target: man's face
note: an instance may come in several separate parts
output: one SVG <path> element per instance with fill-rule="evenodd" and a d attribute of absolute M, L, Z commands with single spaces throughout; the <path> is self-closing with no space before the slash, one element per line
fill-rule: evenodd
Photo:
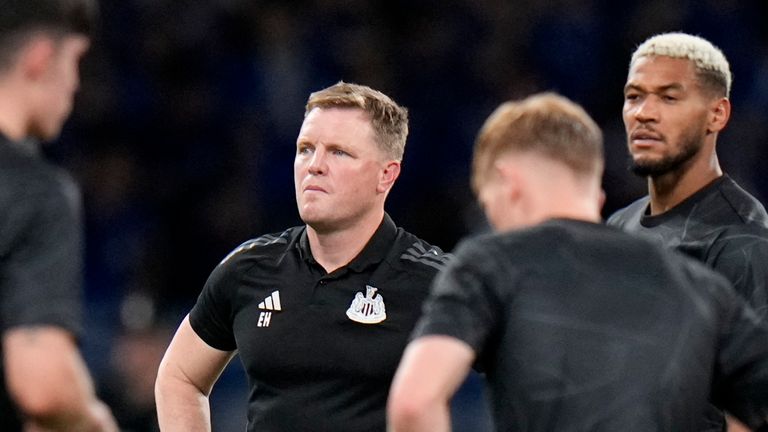
<path fill-rule="evenodd" d="M 46 141 L 56 138 L 60 132 L 63 124 L 72 111 L 74 96 L 79 86 L 79 62 L 88 49 L 90 43 L 87 37 L 80 35 L 68 35 L 53 44 L 53 49 L 47 69 L 41 79 L 42 86 L 41 91 L 45 93 L 43 101 L 33 117 L 29 126 L 30 134 Z"/>
<path fill-rule="evenodd" d="M 677 59 L 664 56 L 639 58 L 630 68 L 624 94 L 623 117 L 628 140 L 628 146 L 632 159 L 632 170 L 638 175 L 655 177 L 674 171 L 682 167 L 694 157 L 702 148 L 707 130 L 708 107 L 711 100 L 701 89 L 695 74 L 695 65 L 687 59 Z"/>
<path fill-rule="evenodd" d="M 337 230 L 353 224 L 382 204 L 387 192 L 380 186 L 382 173 L 389 162 L 374 140 L 374 134 L 368 115 L 360 109 L 340 108 L 315 108 L 306 116 L 297 139 L 297 151 L 294 164 L 294 175 L 296 199 L 300 216 L 304 222 L 317 230 Z"/>

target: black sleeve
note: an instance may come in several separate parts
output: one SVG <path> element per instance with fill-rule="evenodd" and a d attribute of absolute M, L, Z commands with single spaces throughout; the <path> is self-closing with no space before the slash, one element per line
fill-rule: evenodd
<path fill-rule="evenodd" d="M 82 229 L 79 191 L 68 175 L 59 178 L 45 177 L 38 183 L 29 186 L 19 193 L 8 211 L 8 224 L 3 236 L 7 246 L 0 277 L 0 304 L 3 329 L 21 326 L 50 325 L 61 327 L 77 335 L 81 332 L 82 294 Z"/>
<path fill-rule="evenodd" d="M 211 274 L 190 313 L 190 324 L 194 331 L 211 347 L 225 351 L 233 351 L 237 349 L 235 338 L 233 332 L 233 302 L 237 287 L 236 256 L 229 256 L 217 266 Z"/>
<path fill-rule="evenodd" d="M 721 330 L 718 344 L 719 350 L 717 360 L 713 390 L 713 399 L 715 403 L 734 415 L 753 430 L 762 430 L 768 427 L 768 323 L 758 318 L 757 314 L 743 299 L 730 289 L 724 289 L 723 301 L 724 309 L 724 320 Z"/>
<path fill-rule="evenodd" d="M 719 243 L 723 246 L 717 251 L 710 265 L 729 280 L 735 289 L 763 319 L 768 318 L 768 231 L 764 232 L 734 233 L 725 233 Z"/>
<path fill-rule="evenodd" d="M 413 333 L 413 338 L 429 335 L 444 335 L 453 337 L 465 342 L 473 348 L 479 358 L 483 356 L 485 346 L 499 319 L 499 301 L 493 289 L 487 266 L 490 260 L 476 249 L 474 251 L 466 243 L 458 248 L 454 258 L 443 271 L 439 273 L 433 283 L 430 295 L 424 306 L 424 313 Z"/>

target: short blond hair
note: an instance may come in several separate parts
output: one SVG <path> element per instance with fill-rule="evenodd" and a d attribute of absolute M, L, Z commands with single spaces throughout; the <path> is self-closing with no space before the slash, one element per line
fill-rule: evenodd
<path fill-rule="evenodd" d="M 472 167 L 472 187 L 477 195 L 481 187 L 489 178 L 494 162 L 504 155 L 515 152 L 532 152 L 565 165 L 579 177 L 592 178 L 601 178 L 603 167 L 603 142 L 602 133 L 599 127 L 583 108 L 566 98 L 553 93 L 542 93 L 533 95 L 520 101 L 511 101 L 502 104 L 492 113 L 481 128 L 475 143 Z"/>
<path fill-rule="evenodd" d="M 637 60 L 643 57 L 663 56 L 680 59 L 687 59 L 694 64 L 697 76 L 705 90 L 711 91 L 718 96 L 729 97 L 732 81 L 732 75 L 728 61 L 721 50 L 708 41 L 700 37 L 678 32 L 659 34 L 651 37 L 638 46 L 631 58 L 630 69 Z"/>
<path fill-rule="evenodd" d="M 377 143 L 387 156 L 398 161 L 402 160 L 408 132 L 408 112 L 406 108 L 399 105 L 392 99 L 383 93 L 366 86 L 341 81 L 331 86 L 313 93 L 309 97 L 306 105 L 305 116 L 315 108 L 359 108 L 369 115 Z"/>

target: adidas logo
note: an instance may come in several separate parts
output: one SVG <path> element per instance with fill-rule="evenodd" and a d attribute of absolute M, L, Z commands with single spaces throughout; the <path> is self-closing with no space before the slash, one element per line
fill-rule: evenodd
<path fill-rule="evenodd" d="M 276 290 L 269 295 L 265 300 L 259 303 L 258 308 L 264 310 L 277 311 L 281 311 L 281 307 L 279 291 Z"/>
<path fill-rule="evenodd" d="M 277 290 L 273 292 L 263 301 L 258 304 L 258 308 L 262 310 L 260 313 L 257 323 L 257 327 L 269 327 L 271 321 L 272 311 L 281 311 L 281 305 L 279 291 Z"/>

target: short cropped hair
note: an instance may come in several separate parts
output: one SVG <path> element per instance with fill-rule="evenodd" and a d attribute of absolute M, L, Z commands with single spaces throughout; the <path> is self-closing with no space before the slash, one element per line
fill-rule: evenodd
<path fill-rule="evenodd" d="M 639 58 L 646 57 L 663 56 L 680 59 L 687 59 L 694 64 L 697 76 L 704 89 L 712 92 L 721 97 L 729 97 L 732 81 L 732 75 L 728 61 L 721 50 L 708 41 L 700 37 L 678 32 L 655 35 L 646 40 L 636 49 L 631 58 L 630 69 Z"/>
<path fill-rule="evenodd" d="M 97 8 L 96 0 L 0 0 L 0 70 L 4 70 L 11 65 L 19 49 L 33 34 L 43 32 L 55 37 L 68 34 L 81 34 L 90 36 L 94 29 L 96 20 Z"/>
<path fill-rule="evenodd" d="M 366 86 L 341 81 L 329 87 L 313 93 L 309 96 L 305 111 L 305 117 L 315 108 L 354 108 L 361 109 L 369 115 L 376 142 L 388 157 L 398 161 L 402 161 L 406 141 L 408 133 L 408 110 L 400 105 L 383 93 Z"/>
<path fill-rule="evenodd" d="M 591 179 L 595 178 L 599 179 L 603 170 L 603 139 L 601 130 L 583 108 L 566 98 L 553 93 L 540 93 L 519 101 L 511 101 L 502 104 L 490 115 L 480 130 L 475 143 L 472 167 L 472 187 L 476 195 L 489 178 L 494 162 L 504 155 L 512 153 L 534 153 L 563 164 L 580 177 Z"/>

